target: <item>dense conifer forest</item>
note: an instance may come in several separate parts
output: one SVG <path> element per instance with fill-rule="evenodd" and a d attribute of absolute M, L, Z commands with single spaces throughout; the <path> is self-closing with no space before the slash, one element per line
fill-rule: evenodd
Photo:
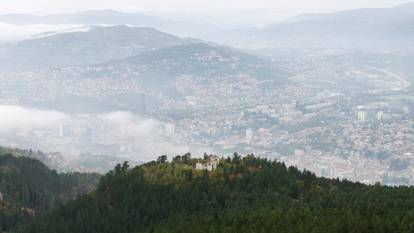
<path fill-rule="evenodd" d="M 250 156 L 242 157 L 236 154 L 232 157 L 220 159 L 218 167 L 211 171 L 195 169 L 197 163 L 203 160 L 194 159 L 188 154 L 175 157 L 170 163 L 164 155 L 155 161 L 132 168 L 126 163 L 119 165 L 101 179 L 96 191 L 92 192 L 51 211 L 20 227 L 16 232 L 23 233 L 147 233 L 157 232 L 164 233 L 247 232 L 298 232 L 324 233 L 347 232 L 357 233 L 394 232 L 414 232 L 414 188 L 404 187 L 385 187 L 378 184 L 372 186 L 344 181 L 316 177 L 313 173 L 296 169 L 275 161 Z M 205 156 L 205 164 L 211 158 Z"/>
<path fill-rule="evenodd" d="M 75 198 L 79 195 L 87 193 L 93 190 L 100 177 L 98 174 L 82 174 L 78 173 L 64 174 L 59 174 L 55 171 L 51 170 L 39 161 L 31 158 L 13 155 L 9 149 L 1 148 L 0 153 L 0 232 L 8 232 L 19 224 L 39 215 L 46 210 L 60 206 L 64 203 Z"/>

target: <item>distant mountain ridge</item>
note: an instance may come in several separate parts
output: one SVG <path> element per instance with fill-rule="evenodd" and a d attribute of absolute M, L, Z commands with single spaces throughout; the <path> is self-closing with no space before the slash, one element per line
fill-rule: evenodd
<path fill-rule="evenodd" d="M 272 66 L 271 62 L 261 58 L 228 47 L 220 46 L 215 46 L 204 43 L 190 43 L 169 47 L 139 55 L 120 61 L 114 61 L 114 64 L 118 64 L 121 67 L 125 65 L 129 66 L 144 67 L 147 71 L 156 72 L 165 72 L 166 75 L 173 76 L 187 75 L 202 76 L 216 76 L 242 74 L 250 74 L 258 77 L 262 75 L 267 75 L 267 78 L 278 75 L 269 70 Z M 263 73 L 259 73 L 261 68 Z"/>
<path fill-rule="evenodd" d="M 65 112 L 73 112 L 72 107 L 82 107 L 74 112 L 96 112 L 120 110 L 133 110 L 145 103 L 151 102 L 151 105 L 156 105 L 152 98 L 157 98 L 161 93 L 175 100 L 179 100 L 186 93 L 178 94 L 176 82 L 179 78 L 186 78 L 199 82 L 203 85 L 217 85 L 224 80 L 236 80 L 240 78 L 246 78 L 255 82 L 263 82 L 267 80 L 279 87 L 287 83 L 287 72 L 270 61 L 235 49 L 198 42 L 199 43 L 185 43 L 149 51 L 138 55 L 118 60 L 113 60 L 98 64 L 80 66 L 66 66 L 58 68 L 47 68 L 34 71 L 28 75 L 24 72 L 17 72 L 0 76 L 4 81 L 2 87 L 5 91 L 13 88 L 26 91 L 22 94 L 4 97 L 17 99 L 20 103 L 25 105 L 50 108 Z M 109 87 L 107 83 L 111 84 L 111 95 L 107 95 Z M 30 93 L 38 93 L 35 99 Z M 130 96 L 135 96 L 132 102 Z M 23 83 L 17 80 L 26 80 Z M 70 85 L 70 90 L 66 87 Z"/>
<path fill-rule="evenodd" d="M 2 82 L 0 98 L 16 100 L 18 104 L 43 108 L 49 108 L 65 112 L 81 113 L 85 112 L 92 113 L 106 112 L 115 110 L 143 112 L 147 103 L 155 107 L 160 92 L 176 101 L 182 101 L 184 93 L 178 93 L 176 81 L 181 78 L 188 78 L 201 83 L 200 85 L 217 85 L 224 80 L 228 81 L 242 78 L 251 80 L 258 83 L 268 80 L 276 87 L 287 83 L 287 73 L 271 61 L 236 49 L 194 39 L 185 39 L 150 28 L 141 27 L 115 26 L 113 27 L 94 27 L 89 31 L 47 35 L 42 35 L 37 39 L 28 40 L 4 47 L 0 51 L 0 76 Z M 107 95 L 110 87 L 111 94 Z"/>
<path fill-rule="evenodd" d="M 84 79 L 93 78 L 98 79 L 102 77 L 117 79 L 121 77 L 125 80 L 133 80 L 140 85 L 144 89 L 162 91 L 171 90 L 175 89 L 175 82 L 177 78 L 185 76 L 207 80 L 211 80 L 218 79 L 222 77 L 236 77 L 242 75 L 247 75 L 257 79 L 278 81 L 281 85 L 286 82 L 286 73 L 269 61 L 243 52 L 239 50 L 223 46 L 218 46 L 199 42 L 197 43 L 188 43 L 164 48 L 119 60 L 115 60 L 87 67 L 78 67 L 76 78 Z M 68 76 L 62 73 L 62 77 Z M 63 68 L 62 72 L 67 72 Z"/>
<path fill-rule="evenodd" d="M 390 8 L 372 8 L 342 11 L 329 14 L 308 14 L 300 15 L 282 23 L 271 25 L 261 28 L 249 28 L 224 32 L 219 35 L 213 35 L 211 39 L 228 44 L 235 44 L 253 47 L 281 47 L 285 46 L 312 47 L 374 47 L 387 46 L 391 47 L 398 46 L 412 46 L 414 37 L 414 3 L 409 3 Z"/>
<path fill-rule="evenodd" d="M 187 40 L 179 38 L 173 35 L 161 32 L 152 28 L 142 27 L 113 26 L 115 27 L 93 27 L 90 31 L 71 32 L 41 37 L 36 39 L 26 40 L 13 45 L 5 46 L 0 51 L 0 70 L 25 70 L 54 67 L 56 66 L 83 65 L 97 64 L 111 60 L 121 59 L 136 55 L 153 50 L 176 45 L 187 43 Z"/>
<path fill-rule="evenodd" d="M 206 23 L 201 23 L 181 22 L 155 17 L 141 13 L 128 13 L 112 10 L 91 10 L 82 12 L 70 14 L 41 15 L 19 14 L 14 14 L 0 15 L 0 22 L 28 25 L 33 24 L 58 24 L 81 25 L 131 25 L 138 26 L 153 27 L 166 32 L 180 35 L 181 36 L 193 36 L 216 30 L 218 26 Z"/>

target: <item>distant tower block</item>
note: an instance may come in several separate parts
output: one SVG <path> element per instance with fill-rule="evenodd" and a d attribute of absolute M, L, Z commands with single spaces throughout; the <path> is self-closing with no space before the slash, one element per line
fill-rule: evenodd
<path fill-rule="evenodd" d="M 358 119 L 358 121 L 363 122 L 365 122 L 367 119 L 367 112 L 365 111 L 358 111 L 357 115 Z"/>
<path fill-rule="evenodd" d="M 175 124 L 171 123 L 167 123 L 166 125 L 165 123 L 165 134 L 168 136 L 174 136 L 175 134 L 176 127 Z"/>
<path fill-rule="evenodd" d="M 64 128 L 63 124 L 59 124 L 59 137 L 64 137 Z"/>
<path fill-rule="evenodd" d="M 382 121 L 384 117 L 384 112 L 383 111 L 379 111 L 378 113 L 377 111 L 376 117 L 378 121 Z"/>
<path fill-rule="evenodd" d="M 251 144 L 253 140 L 253 132 L 251 128 L 247 129 L 246 128 L 245 136 L 246 142 L 247 144 Z"/>
<path fill-rule="evenodd" d="M 141 106 L 142 114 L 147 114 L 148 99 L 147 98 L 146 94 L 142 94 L 142 101 Z"/>
<path fill-rule="evenodd" d="M 245 112 L 243 109 L 240 114 L 240 119 L 243 119 L 245 116 Z"/>

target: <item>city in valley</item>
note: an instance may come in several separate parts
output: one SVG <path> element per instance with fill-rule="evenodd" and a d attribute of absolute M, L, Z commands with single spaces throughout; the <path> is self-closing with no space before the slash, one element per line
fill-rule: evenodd
<path fill-rule="evenodd" d="M 359 233 L 414 233 L 414 4 L 413 0 L 170 0 L 26 0 L 0 1 L 0 233 L 303 233 Z"/>
<path fill-rule="evenodd" d="M 61 170 L 103 171 L 124 158 L 137 163 L 150 159 L 152 154 L 183 154 L 191 151 L 195 156 L 205 153 L 231 154 L 237 152 L 244 154 L 253 153 L 259 156 L 277 159 L 291 165 L 310 170 L 319 175 L 372 183 L 379 182 L 395 185 L 414 184 L 413 144 L 414 138 L 414 98 L 409 74 L 391 70 L 379 64 L 354 63 L 358 55 L 328 52 L 314 59 L 312 52 L 302 59 L 295 55 L 271 56 L 271 60 L 278 65 L 277 69 L 284 70 L 284 77 L 274 79 L 253 74 L 238 72 L 193 75 L 177 73 L 174 78 L 156 88 L 145 85 L 145 75 L 140 74 L 142 67 L 130 66 L 121 70 L 117 64 L 107 64 L 82 67 L 78 66 L 32 71 L 3 73 L 0 77 L 0 93 L 3 115 L 14 110 L 16 115 L 34 114 L 50 116 L 51 120 L 45 124 L 35 122 L 27 127 L 11 126 L 1 136 L 1 144 L 13 147 L 34 148 L 50 153 L 48 161 Z M 244 64 L 233 54 L 228 55 L 215 47 L 203 48 L 191 54 L 187 59 L 209 63 L 226 60 L 236 67 Z M 88 161 L 93 160 L 94 155 L 108 155 L 95 164 L 87 166 L 79 162 L 76 166 L 73 157 Z M 180 66 L 179 61 L 165 59 L 165 66 Z M 344 59 L 345 55 L 349 57 L 339 65 L 334 65 L 336 59 Z M 375 58 L 382 59 L 383 54 L 370 54 Z M 67 103 L 77 103 L 68 109 Z M 35 106 L 28 109 L 16 106 Z"/>

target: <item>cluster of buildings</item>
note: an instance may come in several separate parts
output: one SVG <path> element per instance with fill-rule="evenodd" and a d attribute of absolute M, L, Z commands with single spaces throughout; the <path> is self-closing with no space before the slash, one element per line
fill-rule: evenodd
<path fill-rule="evenodd" d="M 180 144 L 181 154 L 196 148 L 202 148 L 218 154 L 251 153 L 280 159 L 289 164 L 308 169 L 326 177 L 338 177 L 372 183 L 379 181 L 390 184 L 414 184 L 412 157 L 414 150 L 414 100 L 412 92 L 406 91 L 409 83 L 394 74 L 370 67 L 362 68 L 356 65 L 343 63 L 330 65 L 326 61 L 292 65 L 291 69 L 301 67 L 302 71 L 290 79 L 301 83 L 282 83 L 278 80 L 259 79 L 248 74 L 230 75 L 225 74 L 210 78 L 187 75 L 176 77 L 171 86 L 171 93 L 143 89 L 139 76 L 133 69 L 120 71 L 104 69 L 100 78 L 83 77 L 82 72 L 89 72 L 74 67 L 55 73 L 36 74 L 25 72 L 0 76 L 0 103 L 17 104 L 33 101 L 40 103 L 50 102 L 66 96 L 83 96 L 94 98 L 122 109 L 135 109 L 149 117 L 157 119 L 157 124 L 144 133 L 149 136 L 137 137 L 133 130 L 140 122 L 110 128 L 92 114 L 88 114 L 85 120 L 79 118 L 70 124 L 61 124 L 48 131 L 28 132 L 22 136 L 26 139 L 19 142 L 36 141 L 29 146 L 37 144 L 62 145 L 53 149 L 63 151 L 66 145 L 75 145 L 94 153 L 108 153 L 128 156 L 152 145 L 154 153 L 162 149 L 170 150 Z M 195 165 L 198 170 L 214 170 L 218 163 L 215 159 Z M 25 86 L 26 93 L 17 90 Z M 315 72 L 315 66 L 324 66 Z M 163 143 L 153 144 L 153 139 Z M 110 71 L 111 75 L 104 74 Z"/>
<path fill-rule="evenodd" d="M 224 81 L 199 84 L 196 78 L 192 79 L 186 77 L 179 83 L 181 92 L 186 94 L 191 115 L 175 121 L 174 128 L 175 134 L 181 136 L 183 141 L 190 144 L 202 143 L 220 153 L 231 153 L 235 151 L 243 153 L 254 153 L 280 159 L 290 164 L 311 170 L 320 175 L 331 177 L 337 177 L 369 183 L 381 182 L 389 184 L 406 185 L 414 183 L 414 178 L 411 174 L 414 166 L 407 162 L 414 149 L 414 99 L 411 92 L 392 92 L 372 94 L 348 95 L 299 86 L 276 87 L 266 92 L 259 81 L 242 77 L 236 82 Z M 393 166 L 398 161 L 402 161 L 408 165 L 403 167 Z M 401 95 L 407 96 L 404 101 L 400 99 Z"/>
<path fill-rule="evenodd" d="M 214 156 L 209 156 L 207 159 L 201 160 L 195 164 L 195 169 L 198 170 L 203 170 L 212 171 L 216 169 L 217 169 L 218 165 L 219 165 L 220 159 L 218 156 L 216 156 L 212 155 Z"/>

